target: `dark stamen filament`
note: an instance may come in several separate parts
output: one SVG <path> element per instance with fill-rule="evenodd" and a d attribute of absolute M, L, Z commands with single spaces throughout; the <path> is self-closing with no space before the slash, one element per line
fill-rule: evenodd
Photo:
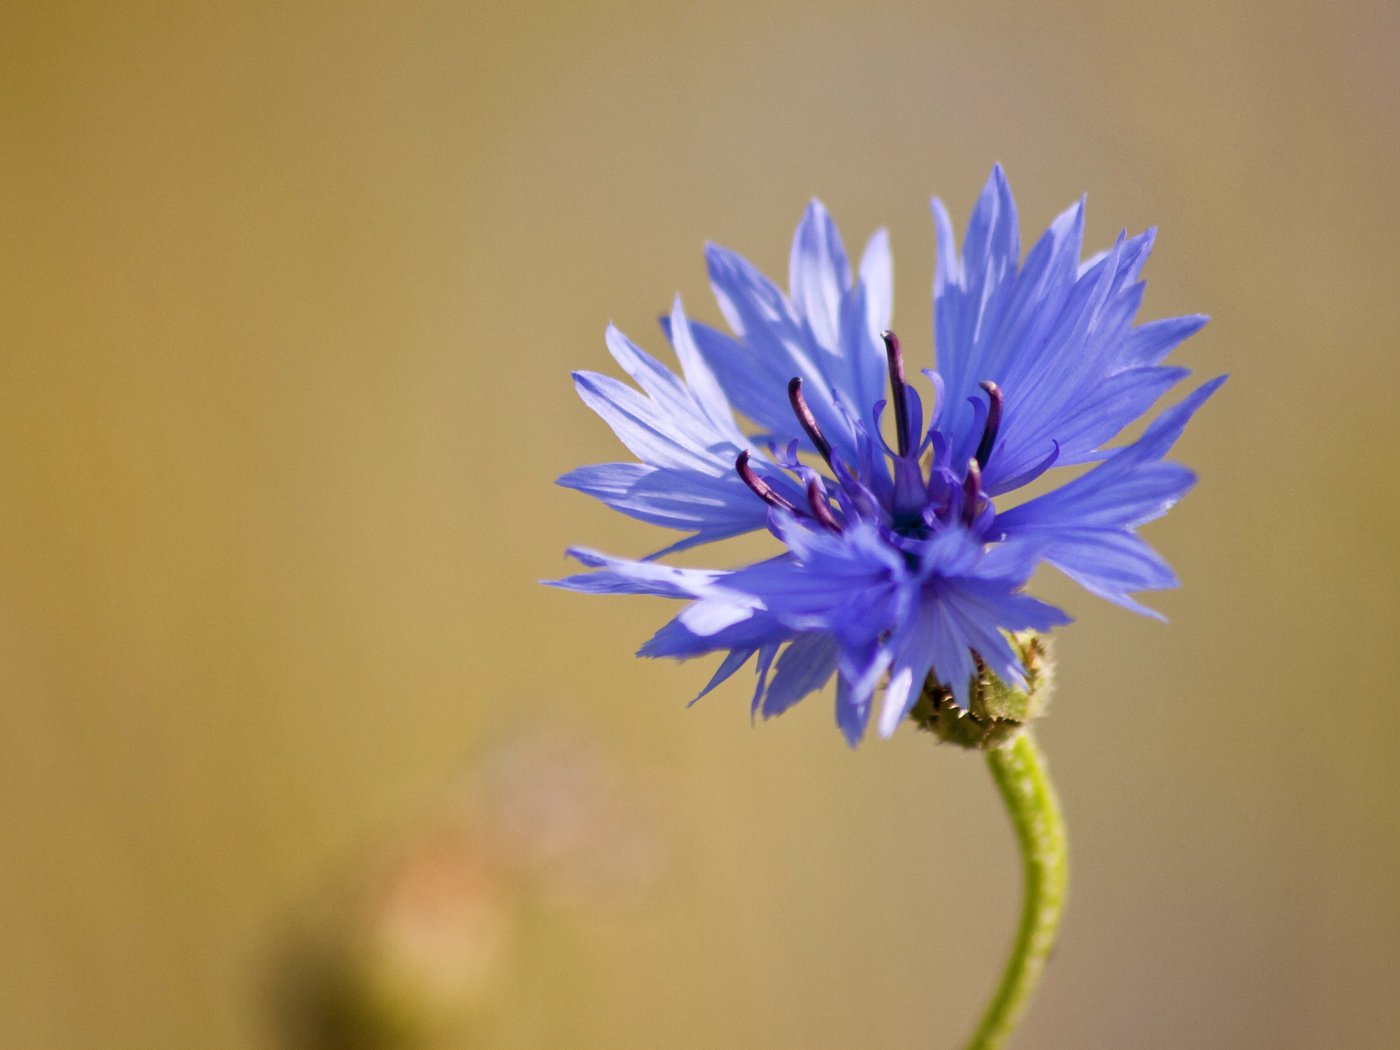
<path fill-rule="evenodd" d="M 832 447 L 822 433 L 802 391 L 802 378 L 794 377 L 788 385 L 789 400 L 799 422 L 822 458 L 829 466 L 832 462 Z"/>
<path fill-rule="evenodd" d="M 984 380 L 978 385 L 987 393 L 989 400 L 988 413 L 983 432 L 975 455 L 978 468 L 985 468 L 994 446 L 1002 419 L 1004 397 L 996 383 L 990 380 Z"/>
<path fill-rule="evenodd" d="M 906 386 L 902 356 L 898 339 L 892 331 L 887 330 L 880 333 L 886 347 L 892 395 L 892 405 L 895 417 L 897 448 L 899 456 L 908 455 L 910 441 Z"/>
<path fill-rule="evenodd" d="M 736 471 L 747 486 L 761 499 L 773 507 L 783 509 L 795 514 L 800 513 L 797 507 L 776 491 L 756 474 L 750 464 L 750 452 L 746 450 L 741 452 L 736 461 Z"/>
<path fill-rule="evenodd" d="M 976 459 L 971 459 L 968 463 L 967 473 L 963 485 L 963 501 L 962 516 L 965 523 L 969 525 L 973 523 L 981 509 L 982 498 L 981 477 L 981 469 Z"/>
<path fill-rule="evenodd" d="M 807 485 L 807 498 L 814 517 L 822 525 L 830 530 L 839 534 L 842 530 L 840 526 L 835 519 L 823 493 L 820 483 L 816 478 L 812 478 Z"/>

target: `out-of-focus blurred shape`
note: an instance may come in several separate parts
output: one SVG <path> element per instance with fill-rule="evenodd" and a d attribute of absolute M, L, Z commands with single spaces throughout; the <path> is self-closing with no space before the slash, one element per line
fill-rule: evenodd
<path fill-rule="evenodd" d="M 465 781 L 356 870 L 347 887 L 314 904 L 275 973 L 275 998 L 287 1045 L 298 1050 L 429 1050 L 491 1045 L 496 1005 L 512 975 L 511 945 L 522 935 L 524 910 L 541 912 L 547 924 L 555 907 L 596 909 L 634 900 L 655 872 L 658 854 L 641 810 L 626 799 L 621 778 L 606 757 L 582 737 L 551 731 L 521 737 L 487 754 Z"/>
<path fill-rule="evenodd" d="M 629 791 L 617 766 L 583 736 L 553 729 L 524 737 L 490 755 L 480 775 L 477 802 L 484 839 L 491 851 L 546 898 L 595 909 L 628 903 L 652 881 L 660 861 L 657 839 L 647 831 L 652 821 L 633 790 Z"/>

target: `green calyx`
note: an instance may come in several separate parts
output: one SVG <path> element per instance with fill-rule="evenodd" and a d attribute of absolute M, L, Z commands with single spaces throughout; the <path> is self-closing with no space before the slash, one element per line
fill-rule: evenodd
<path fill-rule="evenodd" d="M 1023 632 L 1009 637 L 1019 655 L 1026 681 L 1026 689 L 1022 690 L 1005 683 L 977 660 L 977 675 L 972 683 L 967 711 L 958 707 L 951 691 L 931 673 L 926 680 L 920 697 L 909 714 L 920 728 L 932 733 L 941 741 L 969 749 L 989 750 L 1009 745 L 1027 724 L 1044 713 L 1049 704 L 1054 668 L 1048 641 L 1034 632 Z"/>

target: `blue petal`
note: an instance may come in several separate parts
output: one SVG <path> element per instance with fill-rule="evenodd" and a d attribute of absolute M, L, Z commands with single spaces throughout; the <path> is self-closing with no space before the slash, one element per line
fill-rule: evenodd
<path fill-rule="evenodd" d="M 790 288 L 792 305 L 803 319 L 818 344 L 830 350 L 838 348 L 841 331 L 840 318 L 841 302 L 852 282 L 849 263 L 837 228 L 822 203 L 814 199 L 809 205 L 795 233 L 790 256 Z"/>
<path fill-rule="evenodd" d="M 892 642 L 893 661 L 878 725 L 880 735 L 887 738 L 893 734 L 920 696 L 927 676 L 937 662 L 940 680 L 946 680 L 956 693 L 961 682 L 961 703 L 966 704 L 967 683 L 973 668 L 967 640 L 952 634 L 952 622 L 945 614 L 936 595 L 930 595 L 920 602 L 912 619 L 901 626 Z"/>
<path fill-rule="evenodd" d="M 1141 285 L 1132 284 L 1137 241 L 1121 240 L 1101 264 L 1087 271 L 1058 305 L 1059 317 L 1033 343 L 1027 342 L 997 379 L 1014 411 L 1009 411 L 1003 426 L 1004 442 L 1021 450 L 1023 458 L 1040 455 L 1051 438 L 1059 442 L 1062 463 L 1079 462 L 1148 408 L 1182 373 L 1165 369 L 1159 374 L 1123 359 L 1121 347 L 1127 341 L 1141 295 Z M 1123 384 L 1136 396 L 1124 398 L 1119 388 L 1105 398 L 1105 386 L 1112 382 Z M 1130 368 L 1135 370 L 1131 380 L 1118 380 L 1117 376 Z"/>
<path fill-rule="evenodd" d="M 767 521 L 767 507 L 732 472 L 720 477 L 630 463 L 612 463 L 578 468 L 560 477 L 557 483 L 593 496 L 612 508 L 637 519 L 668 528 L 691 531 L 710 540 L 724 538 L 764 527 Z"/>
<path fill-rule="evenodd" d="M 869 241 L 860 265 L 859 279 L 841 301 L 839 338 L 828 364 L 832 371 L 834 394 L 850 416 L 861 420 L 883 393 L 887 364 L 881 333 L 890 327 L 893 296 L 893 278 L 887 231 L 879 230 Z"/>
<path fill-rule="evenodd" d="M 929 541 L 920 551 L 921 571 L 927 574 L 912 610 L 901 616 L 889 641 L 892 663 L 879 723 L 881 735 L 890 736 L 915 703 L 931 670 L 951 689 L 959 706 L 967 707 L 974 668 L 970 651 L 977 649 L 995 672 L 1014 682 L 1022 677 L 1015 655 L 1001 632 L 1029 629 L 1046 630 L 1069 621 L 1062 612 L 1019 591 L 1033 562 L 1029 545 L 1009 545 L 1010 553 L 994 558 L 982 555 L 980 546 L 965 532 L 948 532 Z"/>
<path fill-rule="evenodd" d="M 1193 415 L 1227 380 L 1229 376 L 1219 376 L 1202 385 L 1176 405 L 1165 411 L 1150 424 L 1140 439 L 1121 454 L 1129 458 L 1123 462 L 1138 462 L 1162 458 L 1177 440 Z"/>
<path fill-rule="evenodd" d="M 784 444 L 802 435 L 787 397 L 787 383 L 793 377 L 776 362 L 723 332 L 692 319 L 689 323 L 690 335 L 697 353 L 712 372 L 733 407 L 756 424 L 778 444 Z M 675 341 L 671 318 L 662 318 L 661 323 L 668 337 Z"/>
<path fill-rule="evenodd" d="M 653 403 L 622 382 L 601 374 L 581 371 L 574 373 L 575 385 L 582 400 L 608 423 L 623 444 L 641 460 L 654 466 L 719 475 L 730 468 L 739 449 L 709 447 Z"/>
<path fill-rule="evenodd" d="M 834 639 L 822 633 L 809 633 L 801 635 L 784 649 L 778 661 L 776 671 L 767 689 L 761 708 L 764 719 L 777 716 L 811 693 L 822 689 L 836 670 L 837 648 Z"/>
<path fill-rule="evenodd" d="M 708 694 L 738 671 L 757 651 L 753 649 L 736 649 L 727 654 L 704 688 L 690 702 L 689 706 L 693 705 Z"/>
<path fill-rule="evenodd" d="M 750 598 L 716 588 L 712 593 L 707 593 L 689 605 L 676 617 L 677 621 L 694 634 L 701 637 L 712 637 L 727 629 L 750 619 L 760 603 Z"/>
<path fill-rule="evenodd" d="M 1127 596 L 1129 591 L 1174 586 L 1172 571 L 1130 530 L 1166 512 L 1194 482 L 1194 474 L 1181 465 L 1161 461 L 1192 416 L 1224 381 L 1223 377 L 1210 381 L 1158 417 L 1135 443 L 1118 451 L 1099 466 L 1059 488 L 997 516 L 995 527 L 1014 537 L 1035 539 L 1041 544 L 1041 555 L 1094 593 L 1138 612 L 1156 615 Z"/>
<path fill-rule="evenodd" d="M 987 262 L 989 269 L 1000 270 L 1018 265 L 1020 257 L 1019 224 L 1014 200 L 1003 169 L 998 162 L 993 169 L 974 209 L 964 243 L 964 261 Z"/>
<path fill-rule="evenodd" d="M 683 425 L 688 417 L 697 407 L 685 385 L 669 370 L 626 337 L 614 325 L 609 325 L 605 334 L 605 340 L 611 354 L 619 365 L 656 404 L 674 425 Z"/>
<path fill-rule="evenodd" d="M 891 327 L 893 305 L 893 266 L 888 231 L 882 227 L 871 236 L 863 253 L 859 269 L 859 282 L 864 291 L 864 299 L 867 312 L 867 324 L 876 334 Z"/>
<path fill-rule="evenodd" d="M 737 449 L 745 444 L 722 392 L 694 349 L 683 314 L 677 302 L 672 318 L 677 354 L 686 370 L 687 381 L 683 381 L 610 324 L 606 331 L 606 343 L 615 360 L 650 398 L 659 414 L 668 420 L 673 430 L 693 444 L 703 448 Z"/>
<path fill-rule="evenodd" d="M 892 658 L 892 652 L 886 640 L 871 639 L 863 645 L 854 644 L 849 638 L 842 638 L 838 664 L 841 682 L 846 688 L 846 698 L 849 702 L 864 707 L 861 722 L 862 729 L 869 715 L 869 702 L 881 679 L 888 671 Z M 893 620 L 896 624 L 902 617 Z"/>
<path fill-rule="evenodd" d="M 971 217 L 961 256 L 957 254 L 952 224 L 941 201 L 933 200 L 938 246 L 934 299 L 935 340 L 939 370 L 947 384 L 949 403 L 960 405 L 982 379 L 997 378 L 983 366 L 982 350 L 995 318 L 999 317 L 1014 289 L 1013 281 L 1019 261 L 1019 230 L 1014 202 L 1000 165 L 994 168 Z M 940 420 L 941 428 L 947 430 L 947 419 Z"/>
<path fill-rule="evenodd" d="M 1132 368 L 1098 380 L 1095 395 L 1064 406 L 1057 417 L 1035 412 L 1035 422 L 1028 426 L 1019 425 L 1025 418 L 1020 401 L 1010 405 L 1002 431 L 1009 434 L 998 446 L 984 472 L 984 487 L 994 495 L 1020 486 L 1023 478 L 1054 449 L 1056 466 L 1068 466 L 1104 457 L 1102 446 L 1113 439 L 1127 425 L 1140 417 L 1169 389 L 1190 373 L 1184 368 Z"/>
<path fill-rule="evenodd" d="M 1063 612 L 1020 592 L 1034 561 L 1035 544 L 1018 541 L 996 547 L 987 555 L 969 533 L 950 531 L 927 542 L 918 553 L 924 578 L 914 610 L 900 618 L 890 642 L 893 661 L 879 725 L 881 734 L 889 736 L 916 701 L 930 670 L 951 689 L 957 702 L 966 708 L 974 668 L 970 651 L 977 650 L 996 673 L 1014 682 L 1022 677 L 1014 653 L 1001 632 L 1029 629 L 1046 630 L 1069 621 Z"/>
<path fill-rule="evenodd" d="M 588 593 L 607 594 L 636 594 L 674 598 L 695 598 L 706 593 L 725 574 L 717 571 L 680 568 L 647 561 L 634 561 L 616 558 L 583 548 L 571 548 L 566 552 L 573 558 L 597 571 L 573 576 L 558 580 L 542 581 L 547 585 Z"/>
<path fill-rule="evenodd" d="M 1129 597 L 1131 592 L 1172 588 L 1178 585 L 1178 580 L 1168 564 L 1141 539 L 1127 531 L 1065 529 L 1057 532 L 1054 542 L 1045 549 L 1046 559 L 1092 593 L 1139 613 L 1161 619 L 1159 614 Z"/>
<path fill-rule="evenodd" d="M 721 310 L 733 331 L 747 342 L 757 356 L 776 365 L 785 361 L 789 366 L 778 373 L 799 374 L 815 370 L 806 352 L 799 324 L 784 294 L 743 257 L 712 243 L 706 247 L 707 264 L 713 290 Z"/>
<path fill-rule="evenodd" d="M 792 639 L 797 633 L 757 609 L 749 618 L 708 636 L 699 635 L 689 629 L 677 617 L 664 625 L 639 648 L 637 655 L 650 658 L 665 658 L 686 659 L 715 652 L 740 649 L 758 649 L 768 645 L 777 645 Z"/>
<path fill-rule="evenodd" d="M 1121 527 L 1138 526 L 1163 515 L 1189 490 L 1195 479 L 1194 473 L 1184 466 L 1172 463 L 1152 462 L 1128 471 L 1103 472 L 1098 468 L 1056 490 L 997 517 L 998 525 L 1009 533 L 1030 529 L 1056 527 Z"/>
<path fill-rule="evenodd" d="M 707 357 L 734 404 L 747 414 L 746 399 L 761 413 L 750 417 L 776 435 L 790 435 L 805 441 L 787 403 L 787 384 L 792 377 L 802 377 L 806 400 L 830 443 L 843 455 L 850 459 L 856 452 L 854 434 L 847 414 L 837 409 L 835 379 L 823 365 L 832 355 L 810 341 L 783 294 L 745 259 L 716 245 L 709 245 L 706 250 L 711 282 L 722 312 L 750 351 L 743 360 L 752 376 L 734 376 L 732 352 L 724 363 Z M 703 354 L 713 342 L 702 336 L 700 326 L 694 326 L 697 345 Z M 754 397 L 753 383 L 764 384 L 769 392 Z"/>
<path fill-rule="evenodd" d="M 838 680 L 835 709 L 836 721 L 838 726 L 850 747 L 855 748 L 863 737 L 869 718 L 872 706 L 871 701 L 871 689 L 861 690 L 850 684 L 843 675 Z"/>
<path fill-rule="evenodd" d="M 945 208 L 934 202 L 940 255 L 935 290 L 935 323 L 939 365 L 949 395 L 939 407 L 936 424 L 948 436 L 953 463 L 969 459 L 981 436 L 977 418 L 966 406 L 979 381 L 990 378 L 1001 386 L 1007 403 L 997 448 L 984 471 L 983 482 L 993 494 L 1014 487 L 1058 446 L 1058 463 L 1068 465 L 1096 458 L 1099 448 L 1140 415 L 1184 373 L 1177 370 L 1150 370 L 1172 346 L 1200 327 L 1200 318 L 1184 318 L 1135 330 L 1131 325 L 1141 303 L 1143 287 L 1137 278 L 1156 238 L 1153 229 L 1134 237 L 1121 237 L 1111 250 L 1078 264 L 1083 226 L 1083 202 L 1062 214 L 1033 248 L 1018 273 L 1014 204 L 999 172 L 993 173 L 972 217 L 961 257 L 955 256 L 953 232 Z"/>
<path fill-rule="evenodd" d="M 1189 315 L 1180 317 L 1162 319 L 1146 323 L 1135 328 L 1122 345 L 1122 357 L 1125 364 L 1136 366 L 1157 364 L 1176 346 L 1199 330 L 1208 322 L 1209 318 L 1203 315 Z"/>
<path fill-rule="evenodd" d="M 1047 433 L 1059 440 L 1054 424 L 1081 398 L 1091 397 L 1109 368 L 1093 339 L 1100 316 L 1112 293 L 1124 242 L 1120 240 L 1108 263 L 1085 275 L 1072 289 L 1067 302 L 1063 303 L 1053 327 L 1040 337 L 1020 343 L 999 374 L 990 375 L 1002 388 L 1008 405 L 1015 407 L 1003 421 L 1002 440 L 1013 448 L 1027 442 L 1023 435 L 1041 435 Z M 1043 442 L 1030 453 L 1037 457 L 1044 454 Z M 1061 441 L 1062 455 L 1069 455 L 1065 441 Z"/>
<path fill-rule="evenodd" d="M 1077 279 L 1078 258 L 1082 245 L 1084 221 L 1084 203 L 1082 199 L 1060 214 L 1031 249 L 1019 274 L 1013 266 L 1004 272 L 1008 278 L 1014 277 L 1014 287 L 1006 296 L 1004 309 L 998 317 L 987 317 L 982 329 L 976 365 L 968 376 L 968 383 L 1005 376 L 1015 359 L 1036 348 L 1052 325 Z"/>
<path fill-rule="evenodd" d="M 756 667 L 757 682 L 751 705 L 751 716 L 757 713 L 760 704 L 768 686 L 769 671 L 778 649 L 777 645 L 767 645 L 759 649 Z"/>
<path fill-rule="evenodd" d="M 855 419 L 863 418 L 866 412 L 881 396 L 887 364 L 882 340 L 879 335 L 882 329 L 874 327 L 871 320 L 872 311 L 867 298 L 869 291 L 859 283 L 842 301 L 840 315 L 839 356 L 832 356 L 827 363 L 832 372 L 835 399 L 841 406 L 845 415 Z"/>
<path fill-rule="evenodd" d="M 737 445 L 744 443 L 736 425 L 731 407 L 717 378 L 696 345 L 690 325 L 678 296 L 674 302 L 666 331 L 681 364 L 686 383 L 696 402 L 717 434 Z"/>

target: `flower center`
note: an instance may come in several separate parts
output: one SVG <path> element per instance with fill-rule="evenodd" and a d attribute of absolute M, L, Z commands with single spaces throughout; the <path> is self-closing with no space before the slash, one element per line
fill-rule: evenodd
<path fill-rule="evenodd" d="M 908 385 L 899 340 L 892 331 L 881 332 L 886 352 L 895 435 L 893 449 L 878 436 L 878 418 L 872 431 L 862 431 L 870 440 L 883 446 L 891 462 L 891 476 L 863 479 L 837 457 L 804 396 L 802 377 L 793 377 L 788 384 L 788 397 L 794 416 L 835 480 L 834 498 L 841 515 L 833 511 L 827 478 L 796 461 L 791 448 L 778 464 L 804 481 L 803 497 L 789 496 L 756 473 L 747 450 L 738 455 L 735 470 L 751 491 L 766 503 L 839 534 L 850 516 L 878 516 L 896 535 L 923 537 L 950 525 L 974 526 L 991 504 L 983 489 L 982 474 L 994 451 L 1003 416 L 1004 398 L 997 384 L 987 379 L 978 384 L 988 397 L 985 418 L 975 453 L 960 470 L 949 461 L 949 441 L 931 427 L 924 431 L 921 401 Z"/>

